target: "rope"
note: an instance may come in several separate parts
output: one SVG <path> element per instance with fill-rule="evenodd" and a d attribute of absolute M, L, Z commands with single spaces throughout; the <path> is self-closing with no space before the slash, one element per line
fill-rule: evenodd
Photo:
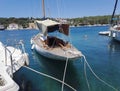
<path fill-rule="evenodd" d="M 22 66 L 36 73 L 41 75 L 52 79 L 61 83 L 62 83 L 64 82 L 54 77 L 41 72 L 35 70 L 29 67 L 25 66 Z M 64 83 L 64 84 L 73 90 L 75 91 L 77 90 L 73 88 L 73 87 L 66 83 Z"/>
<path fill-rule="evenodd" d="M 90 87 L 89 82 L 87 78 L 86 68 L 86 64 L 84 60 L 84 72 L 86 80 L 87 85 L 89 90 L 90 91 Z"/>
<path fill-rule="evenodd" d="M 65 67 L 63 76 L 62 85 L 61 91 L 63 91 L 64 87 L 64 84 L 66 72 L 68 62 L 68 58 L 67 56 Z M 75 89 L 74 91 L 76 91 Z"/>
<path fill-rule="evenodd" d="M 96 75 L 94 71 L 93 71 L 91 67 L 88 63 L 84 55 L 82 55 L 84 59 L 85 62 L 92 73 L 97 79 L 109 87 L 116 91 L 118 91 L 116 88 L 106 82 Z"/>

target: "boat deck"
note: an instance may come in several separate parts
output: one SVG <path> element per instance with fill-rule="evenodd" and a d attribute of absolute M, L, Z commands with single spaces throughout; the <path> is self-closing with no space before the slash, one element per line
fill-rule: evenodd
<path fill-rule="evenodd" d="M 71 59 L 80 58 L 82 55 L 82 53 L 70 44 L 69 43 L 65 46 L 61 46 L 63 45 L 55 47 L 50 47 L 47 45 L 45 43 L 41 38 L 41 35 L 40 34 L 36 35 L 33 39 L 35 45 L 36 44 L 41 50 L 45 50 L 43 51 L 47 53 L 48 51 L 48 54 L 51 54 L 62 57 L 66 59 L 69 58 L 67 59 Z"/>

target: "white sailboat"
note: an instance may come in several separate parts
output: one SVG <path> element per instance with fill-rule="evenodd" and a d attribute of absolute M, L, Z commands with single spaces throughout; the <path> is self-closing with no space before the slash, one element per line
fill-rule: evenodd
<path fill-rule="evenodd" d="M 109 36 L 113 38 L 112 39 L 119 41 L 120 41 L 120 17 L 119 20 L 116 22 L 118 23 L 110 27 L 110 32 Z"/>
<path fill-rule="evenodd" d="M 68 59 L 70 60 L 74 60 L 81 57 L 82 55 L 82 53 L 78 50 L 70 43 L 69 42 L 64 40 L 65 39 L 59 38 L 60 37 L 53 35 L 55 36 L 48 34 L 52 32 L 56 32 L 56 31 L 61 33 L 67 36 L 69 36 L 69 25 L 66 23 L 54 21 L 49 19 L 44 19 L 46 20 L 36 20 L 35 22 L 38 27 L 39 30 L 41 30 L 41 33 L 38 34 L 31 39 L 32 49 L 35 49 L 39 54 L 44 56 L 45 57 L 52 59 L 59 60 L 64 60 Z M 44 13 L 43 17 L 45 18 L 45 11 L 44 4 L 44 0 L 42 0 L 43 2 L 43 15 Z"/>
<path fill-rule="evenodd" d="M 111 20 L 110 32 L 109 36 L 113 39 L 119 41 L 120 41 L 120 16 L 117 18 L 115 18 L 115 13 L 118 1 L 119 0 L 116 0 L 114 9 Z"/>
<path fill-rule="evenodd" d="M 13 77 L 13 73 L 14 73 L 20 69 L 20 68 L 26 64 L 29 64 L 28 54 L 24 52 L 23 54 L 22 51 L 22 50 L 15 48 L 11 46 L 6 46 L 1 43 L 3 42 L 0 42 L 0 91 L 17 91 L 19 90 L 19 86 L 16 84 L 12 78 Z"/>

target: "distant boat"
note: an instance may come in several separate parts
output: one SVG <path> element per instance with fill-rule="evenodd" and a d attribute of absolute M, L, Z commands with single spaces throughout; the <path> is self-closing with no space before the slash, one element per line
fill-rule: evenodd
<path fill-rule="evenodd" d="M 105 36 L 109 35 L 110 31 L 101 31 L 100 30 L 99 35 L 107 35 Z"/>
<path fill-rule="evenodd" d="M 114 9 L 111 20 L 110 32 L 109 36 L 113 39 L 119 41 L 120 41 L 120 16 L 115 18 L 115 11 L 117 6 L 118 0 L 116 0 Z"/>
<path fill-rule="evenodd" d="M 69 35 L 69 25 L 67 23 L 59 22 L 48 19 L 46 19 L 39 21 L 37 20 L 35 21 L 37 26 L 38 26 L 39 30 L 41 30 L 41 33 L 38 34 L 31 39 L 32 49 L 34 49 L 41 55 L 47 58 L 53 59 L 56 60 L 65 60 L 69 59 L 70 60 L 74 60 L 80 58 L 82 55 L 82 53 L 78 50 L 71 44 L 67 41 L 66 41 L 60 37 L 59 37 L 55 35 L 49 34 L 55 32 L 56 32 L 60 34 L 61 33 L 68 37 Z M 43 12 L 44 16 L 43 16 L 45 19 L 45 12 L 44 7 L 43 8 Z M 43 2 L 43 6 L 44 6 L 44 0 L 42 0 Z"/>
<path fill-rule="evenodd" d="M 29 63 L 28 54 L 24 52 L 23 54 L 22 51 L 22 50 L 15 48 L 11 46 L 6 46 L 1 43 L 3 42 L 0 42 L 0 91 L 17 91 L 19 90 L 19 86 L 16 84 L 12 78 L 13 77 L 13 73 L 14 73 L 19 70 L 23 65 L 24 67 L 24 65 Z"/>
<path fill-rule="evenodd" d="M 0 30 L 4 30 L 5 29 L 4 25 L 0 25 Z"/>

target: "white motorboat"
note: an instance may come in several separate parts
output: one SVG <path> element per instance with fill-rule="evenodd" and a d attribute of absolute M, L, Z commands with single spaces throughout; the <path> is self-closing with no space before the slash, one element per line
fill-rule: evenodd
<path fill-rule="evenodd" d="M 109 35 L 110 31 L 101 31 L 100 30 L 99 35 Z"/>
<path fill-rule="evenodd" d="M 29 63 L 28 54 L 24 52 L 23 54 L 22 50 L 19 49 L 11 46 L 6 46 L 1 43 L 3 42 L 0 42 L 0 91 L 17 91 L 19 90 L 19 86 L 16 84 L 12 78 L 13 77 L 13 73 L 14 73 L 18 70 L 23 66 L 26 64 L 28 65 Z M 22 43 L 22 47 L 23 49 L 23 45 Z"/>

